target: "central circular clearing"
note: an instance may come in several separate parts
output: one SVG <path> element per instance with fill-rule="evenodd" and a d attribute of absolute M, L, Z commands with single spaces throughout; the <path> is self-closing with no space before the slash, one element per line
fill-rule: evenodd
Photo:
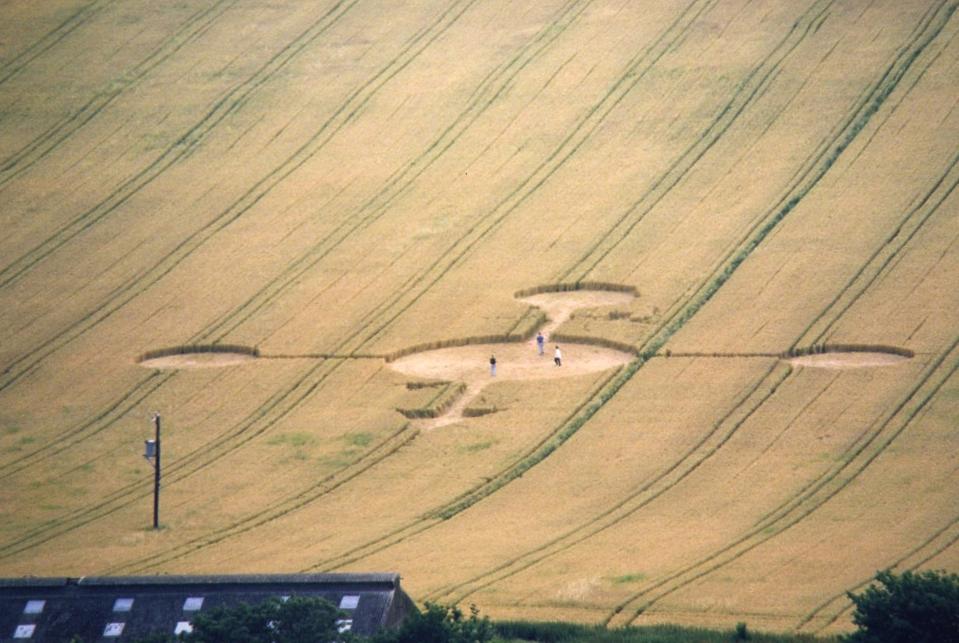
<path fill-rule="evenodd" d="M 424 351 L 400 358 L 390 363 L 391 368 L 405 374 L 434 379 L 462 381 L 473 387 L 484 382 L 508 380 L 553 379 L 597 372 L 629 363 L 635 356 L 631 353 L 589 344 L 566 344 L 549 340 L 553 331 L 570 317 L 575 310 L 630 303 L 636 296 L 632 293 L 604 290 L 562 290 L 519 297 L 520 300 L 544 310 L 550 320 L 541 330 L 547 340 L 543 355 L 538 355 L 535 339 L 519 343 L 476 344 Z M 562 353 L 562 366 L 556 366 L 553 361 L 554 350 L 558 344 Z M 494 378 L 490 373 L 489 359 L 492 355 L 496 358 L 497 374 Z"/>
<path fill-rule="evenodd" d="M 482 344 L 433 350 L 405 356 L 390 363 L 392 368 L 404 374 L 433 379 L 468 381 L 475 381 L 485 379 L 490 381 L 558 378 L 597 372 L 629 363 L 635 357 L 631 354 L 607 348 L 582 344 L 560 344 L 562 355 L 562 366 L 555 366 L 553 359 L 554 344 L 549 344 L 544 355 L 539 356 L 534 342 L 518 343 Z M 497 362 L 497 374 L 495 378 L 489 375 L 489 357 L 495 355 Z"/>

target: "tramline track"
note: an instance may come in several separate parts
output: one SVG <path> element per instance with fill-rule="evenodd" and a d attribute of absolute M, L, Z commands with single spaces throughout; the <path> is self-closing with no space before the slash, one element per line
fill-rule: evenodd
<path fill-rule="evenodd" d="M 416 439 L 418 432 L 407 423 L 403 427 L 369 450 L 358 460 L 314 482 L 308 487 L 271 505 L 267 510 L 251 514 L 225 527 L 205 535 L 180 543 L 168 550 L 106 569 L 103 574 L 137 574 L 188 555 L 207 547 L 212 546 L 255 529 L 298 510 L 345 485 L 410 444 Z"/>
<path fill-rule="evenodd" d="M 226 331 L 221 330 L 224 324 L 229 321 L 235 322 L 236 316 L 242 311 L 247 311 L 244 320 L 265 305 L 263 294 L 267 289 L 271 290 L 268 299 L 272 299 L 286 287 L 294 283 L 296 278 L 303 274 L 307 268 L 312 267 L 320 258 L 315 258 L 306 269 L 300 267 L 305 258 L 302 258 L 293 265 L 298 269 L 292 269 L 288 267 L 278 278 L 274 279 L 271 283 L 253 297 L 255 298 L 250 301 L 254 302 L 252 313 L 248 310 L 251 306 L 251 302 L 247 302 L 236 309 L 224 317 L 218 320 L 191 338 L 190 343 L 195 343 L 204 341 L 212 335 L 219 332 L 217 339 L 222 338 Z M 334 247 L 349 235 L 349 231 L 345 234 L 338 234 L 338 238 L 332 244 Z M 79 433 L 89 426 L 89 421 L 76 430 L 69 433 L 67 437 L 72 437 L 72 433 Z M 330 247 L 326 247 L 321 258 L 329 252 Z M 134 386 L 134 388 L 142 387 L 143 382 Z M 368 100 L 370 96 L 366 95 L 362 100 Z M 418 40 L 423 37 L 422 32 L 417 39 Z M 395 75 L 396 70 L 393 70 L 390 75 Z M 125 399 L 130 394 L 128 393 L 124 395 Z M 435 39 L 438 33 L 430 39 Z M 403 65 L 408 64 L 409 61 L 405 61 Z M 378 76 L 384 73 L 382 70 Z M 359 95 L 355 91 L 354 96 Z M 234 323 L 234 329 L 238 323 Z M 170 376 L 164 375 L 164 379 Z M 345 107 L 339 110 L 344 111 Z M 337 233 L 341 232 L 338 228 Z M 113 408 L 116 404 L 110 406 Z"/>
<path fill-rule="evenodd" d="M 807 345 L 826 342 L 836 323 L 882 275 L 893 269 L 902 249 L 906 247 L 932 216 L 939 212 L 939 208 L 955 191 L 959 183 L 959 154 L 956 154 L 939 177 L 913 208 L 908 211 L 897 228 L 888 236 L 884 244 L 877 247 L 869 259 L 857 273 L 850 278 L 828 307 L 841 306 L 841 312 L 827 323 L 823 323 L 822 315 L 816 317 L 792 346 Z"/>
<path fill-rule="evenodd" d="M 0 271 L 0 289 L 9 286 L 58 249 L 114 212 L 169 169 L 186 157 L 199 145 L 241 105 L 271 77 L 281 70 L 338 22 L 359 0 L 352 0 L 350 4 L 339 3 L 262 65 L 255 73 L 220 97 L 204 115 L 161 153 L 97 204 L 75 217 L 64 227 L 5 266 Z M 204 226 L 202 232 L 220 223 L 227 213 L 221 213 L 218 217 Z M 99 303 L 98 309 L 109 305 L 117 295 L 115 293 L 109 300 Z M 133 286 L 129 283 L 118 289 L 121 293 Z M 0 390 L 6 387 L 6 383 L 0 380 Z M 193 236 L 202 233 L 194 231 Z"/>
<path fill-rule="evenodd" d="M 711 273 L 711 277 L 700 282 L 699 287 L 692 299 L 705 303 L 722 285 L 763 240 L 799 203 L 827 173 L 834 163 L 871 119 L 917 58 L 940 32 L 951 18 L 956 6 L 942 2 L 936 7 L 930 8 L 914 31 L 912 39 L 900 49 L 896 57 L 875 84 L 865 90 L 838 128 L 834 129 L 830 139 L 823 142 L 803 165 L 791 181 L 787 190 L 777 203 L 755 220 L 744 234 L 717 262 Z M 682 325 L 698 308 L 689 308 L 679 300 L 666 315 L 674 325 Z"/>
<path fill-rule="evenodd" d="M 538 442 L 505 467 L 496 472 L 485 482 L 467 490 L 451 500 L 426 512 L 416 519 L 333 557 L 312 564 L 300 571 L 307 572 L 328 572 L 357 561 L 404 541 L 429 529 L 474 504 L 487 495 L 496 491 L 515 478 L 518 472 L 528 470 L 526 463 L 558 441 L 568 439 L 570 435 L 563 436 L 563 430 L 589 410 L 606 392 L 615 379 L 622 377 L 617 371 L 600 380 L 599 384 L 592 389 L 589 394 L 564 420 L 560 425 L 547 434 Z"/>
<path fill-rule="evenodd" d="M 871 287 L 879 274 L 886 270 L 889 264 L 905 247 L 913 238 L 920 227 L 937 211 L 944 198 L 937 200 L 934 206 L 921 216 L 915 216 L 921 212 L 918 208 L 910 212 L 907 219 L 914 217 L 920 220 L 914 224 L 904 220 L 898 230 L 908 223 L 913 228 L 907 238 L 893 248 L 889 248 L 889 242 L 882 244 L 862 267 L 843 288 L 841 294 L 856 290 L 851 301 L 846 301 L 836 296 L 810 326 L 824 319 L 827 312 L 831 315 L 826 327 L 833 327 L 851 307 L 852 303 Z M 836 476 L 844 466 L 840 466 L 836 470 L 829 472 L 810 482 L 800 490 L 799 498 L 814 494 Z M 791 509 L 790 501 L 774 508 L 759 520 L 760 525 Z M 860 441 L 867 439 L 869 432 L 867 428 L 842 456 L 844 461 L 853 449 L 860 449 Z M 955 160 L 947 167 L 947 172 L 951 171 L 955 166 Z M 881 252 L 887 248 L 891 254 L 885 255 Z M 927 204 L 929 195 L 921 201 Z M 951 192 L 956 183 L 954 182 L 948 191 Z M 937 182 L 936 189 L 940 186 L 942 182 Z"/>
<path fill-rule="evenodd" d="M 780 72 L 784 63 L 809 36 L 815 33 L 826 19 L 833 0 L 815 2 L 793 25 L 791 29 L 763 61 L 751 71 L 739 85 L 737 91 L 695 143 L 674 160 L 665 173 L 658 177 L 651 187 L 629 206 L 583 255 L 579 260 L 557 278 L 558 282 L 581 281 L 587 279 L 600 263 L 620 246 L 639 224 L 716 144 L 748 106 L 754 104 L 765 94 Z M 721 264 L 729 259 L 724 258 Z"/>
<path fill-rule="evenodd" d="M 679 484 L 722 448 L 745 422 L 785 383 L 792 373 L 792 369 L 772 365 L 760 379 L 749 386 L 736 401 L 679 459 L 672 462 L 661 471 L 612 505 L 591 517 L 589 522 L 577 525 L 534 549 L 524 552 L 522 556 L 503 562 L 492 570 L 438 590 L 426 596 L 425 600 L 457 603 L 490 586 L 522 572 L 551 557 L 569 549 L 613 527 L 634 514 Z"/>
<path fill-rule="evenodd" d="M 333 568 L 337 565 L 345 564 L 345 562 L 353 562 L 369 555 L 376 552 L 385 547 L 380 547 L 371 551 L 366 551 L 360 556 L 352 555 L 348 560 L 344 561 L 325 561 L 315 564 L 307 569 L 309 570 L 324 569 L 324 570 Z M 420 533 L 424 529 L 417 529 L 417 525 L 410 525 L 399 530 L 399 531 L 407 534 L 400 538 L 394 538 L 386 545 L 387 547 L 402 541 L 406 537 L 408 537 L 410 531 L 414 531 L 414 533 Z M 637 69 L 640 61 L 636 61 L 638 62 L 631 66 L 629 71 L 621 78 L 628 78 L 637 75 Z M 445 515 L 445 512 L 440 509 L 434 512 L 430 512 L 428 515 L 444 514 L 445 519 L 451 516 Z M 358 548 L 355 550 L 360 551 L 369 545 L 365 545 Z M 662 52 L 666 50 L 665 46 L 656 57 L 662 55 Z M 621 95 L 614 101 L 617 103 L 622 99 Z M 570 141 L 572 137 L 567 137 L 566 141 L 564 141 L 564 145 L 568 141 Z M 596 112 L 598 108 L 594 108 L 590 113 L 592 114 Z M 582 140 L 575 146 L 577 147 L 582 144 Z M 551 158 L 556 156 L 559 154 L 554 153 Z M 660 328 L 665 330 L 665 324 Z M 656 50 L 651 46 L 650 51 Z M 597 125 L 599 124 L 594 124 L 594 130 Z M 609 113 L 608 110 L 604 115 L 604 116 Z M 672 28 L 676 27 L 675 22 Z M 648 64 L 651 66 L 653 64 L 652 62 Z M 661 340 L 662 344 L 666 340 Z M 549 172 L 555 171 L 555 168 Z M 676 38 L 680 38 L 677 34 Z M 651 348 L 648 345 L 647 348 Z M 698 12 L 696 15 L 699 16 Z M 659 44 L 657 42 L 657 47 Z M 630 85 L 630 90 L 632 87 Z M 655 62 L 655 59 L 652 61 Z"/>
<path fill-rule="evenodd" d="M 112 314 L 131 301 L 147 286 L 143 286 L 141 282 L 142 274 L 115 291 L 104 306 L 110 306 L 104 311 L 103 306 L 97 307 L 97 315 L 91 323 L 88 321 L 89 315 L 79 323 L 72 326 L 61 332 L 53 338 L 44 342 L 41 346 L 22 356 L 11 365 L 4 372 L 5 376 L 16 366 L 30 357 L 35 355 L 38 351 L 41 353 L 39 357 L 34 357 L 33 361 L 14 374 L 5 381 L 0 376 L 0 390 L 9 387 L 19 379 L 28 373 L 43 359 L 50 355 L 51 353 L 65 345 L 111 315 Z M 155 283 L 172 270 L 174 266 L 166 265 L 162 262 L 147 273 L 152 272 L 154 277 L 148 286 Z M 333 23 L 330 23 L 317 33 L 314 33 L 310 30 L 304 33 L 310 36 L 305 42 L 301 43 L 290 55 L 299 52 L 326 30 Z M 88 437 L 94 433 L 85 430 L 91 427 L 94 423 L 86 422 L 77 429 L 69 431 L 67 436 L 71 438 L 77 434 L 83 434 Z M 194 244 L 189 250 L 180 254 L 176 261 L 177 264 L 213 234 L 212 232 L 205 235 L 203 239 L 198 243 Z M 246 91 L 238 94 L 234 102 L 247 99 L 252 88 Z M 413 44 L 425 36 L 428 30 L 424 30 L 413 40 Z M 373 82 L 390 70 L 389 66 L 373 78 Z M 442 18 L 446 18 L 451 9 L 441 15 L 441 20 L 434 23 L 434 27 L 438 24 L 442 24 Z M 246 207 L 233 217 L 234 219 L 238 217 L 253 204 L 247 204 Z M 254 84 L 258 86 L 265 82 L 265 78 L 258 78 Z M 208 333 L 200 333 L 194 338 L 195 342 L 201 339 Z M 134 390 L 144 385 L 145 380 L 141 380 L 138 384 L 134 385 Z M 338 113 L 344 112 L 349 104 L 349 101 L 341 107 Z M 360 90 L 358 90 L 350 97 L 355 100 L 360 94 Z M 195 138 L 191 145 L 196 145 L 200 143 L 200 138 Z M 121 401 L 131 395 L 131 391 L 122 396 Z M 121 402 L 117 402 L 109 406 L 115 409 Z M 122 295 L 124 297 L 118 304 L 115 300 Z M 62 450 L 63 444 L 55 445 L 55 447 Z M 217 230 L 221 229 L 229 223 L 218 226 Z M 179 248 L 182 249 L 187 242 L 182 242 Z M 413 46 L 409 42 L 407 46 L 407 51 Z M 410 61 L 404 60 L 402 66 L 405 66 Z M 219 116 L 219 120 L 225 117 L 225 113 Z M 229 209 L 226 213 L 220 215 L 220 218 L 229 213 Z M 138 291 L 129 292 L 136 287 Z M 328 120 L 323 129 L 331 122 Z M 446 24 L 444 30 L 450 26 L 450 24 Z M 261 193 L 256 200 L 263 197 Z M 172 377 L 165 374 L 164 378 Z M 272 74 L 277 69 L 271 69 Z M 288 62 L 289 56 L 283 63 Z M 368 100 L 369 96 L 365 96 L 364 99 Z M 433 38 L 437 37 L 438 34 L 434 34 Z M 416 52 L 416 54 L 420 53 L 422 49 Z M 462 10 L 457 16 L 462 15 Z M 75 327 L 82 326 L 79 330 Z M 235 108 L 231 107 L 227 111 Z M 335 16 L 338 20 L 339 15 Z M 252 80 L 247 83 L 255 82 Z M 285 49 L 289 50 L 290 46 Z M 95 423 L 99 418 L 94 420 Z M 301 35 L 301 39 L 305 38 Z M 209 118 L 210 114 L 206 116 Z"/>
<path fill-rule="evenodd" d="M 326 480 L 313 484 L 306 490 L 283 502 L 279 508 L 271 507 L 261 512 L 253 513 L 232 525 L 206 536 L 197 538 L 177 546 L 168 551 L 126 564 L 119 568 L 125 573 L 138 573 L 146 571 L 193 553 L 202 548 L 241 534 L 305 506 L 357 477 L 359 472 L 355 475 L 349 475 L 334 485 L 329 485 Z M 377 538 L 377 544 L 387 539 L 395 539 L 400 536 L 409 537 L 412 532 L 418 533 L 440 521 L 439 517 L 432 512 L 422 518 L 397 528 L 388 533 Z M 419 433 L 413 430 L 409 437 L 388 453 L 372 462 L 363 462 L 362 472 L 368 470 L 403 447 L 411 443 Z M 543 447 L 545 443 L 554 438 L 556 434 L 550 433 L 525 454 L 521 455 L 519 461 Z M 356 556 L 358 551 L 368 545 L 362 545 L 340 555 L 342 561 L 338 564 L 346 564 L 345 559 Z M 508 474 L 511 470 L 512 465 L 493 475 L 492 479 Z M 602 378 L 601 385 L 595 388 L 594 392 L 600 390 L 613 376 Z M 588 402 L 583 402 L 571 415 L 579 412 Z M 310 567 L 307 571 L 316 571 L 316 567 Z M 593 398 L 592 394 L 587 401 Z"/>
<path fill-rule="evenodd" d="M 854 479 L 905 429 L 915 416 L 955 371 L 954 366 L 918 404 L 903 424 L 886 442 L 824 499 L 815 502 L 811 509 L 802 506 L 809 501 L 852 462 L 863 454 L 879 437 L 881 432 L 895 416 L 890 416 L 878 429 L 869 431 L 857 441 L 854 451 L 844 454 L 842 466 L 807 485 L 790 503 L 770 513 L 747 538 L 754 537 L 765 530 L 774 529 L 774 533 L 763 538 L 729 559 L 716 564 L 675 586 L 658 593 L 651 599 L 647 599 L 626 622 L 631 623 L 643 611 L 662 598 L 714 571 L 758 545 L 776 536 L 806 517 L 842 490 L 850 481 Z M 944 183 L 957 164 L 954 157 L 943 173 L 919 204 L 908 213 L 889 239 L 890 243 L 905 230 L 909 231 L 899 243 L 890 248 L 885 244 L 874 252 L 863 266 L 845 286 L 840 293 L 813 322 L 810 327 L 823 318 L 827 311 L 832 314 L 826 328 L 832 327 L 851 307 L 852 301 L 839 305 L 841 297 L 856 283 L 863 282 L 853 300 L 872 285 L 876 278 L 914 237 L 919 228 L 928 221 L 955 186 L 955 181 Z M 911 64 L 927 44 L 937 35 L 952 16 L 955 5 L 947 7 L 943 4 L 924 27 L 932 26 L 932 34 L 920 32 L 916 39 L 920 44 L 911 51 L 905 49 L 899 59 Z M 907 402 L 919 394 L 919 388 L 940 365 L 945 356 L 944 353 L 896 410 L 897 414 Z M 649 593 L 651 589 L 647 588 L 627 602 L 617 606 L 607 619 L 611 620 L 627 606 Z M 714 560 L 722 551 L 683 572 L 691 573 Z M 897 83 L 903 76 L 905 69 L 888 76 L 895 78 Z M 946 349 L 946 355 L 956 349 L 956 341 Z M 798 519 L 794 518 L 795 510 L 805 509 Z M 880 95 L 888 96 L 892 89 L 883 89 Z M 871 276 L 863 281 L 863 275 L 871 272 Z M 745 539 L 735 544 L 743 544 Z"/>
<path fill-rule="evenodd" d="M 376 336 L 379 333 L 414 303 L 419 296 L 420 296 L 436 283 L 449 268 L 466 255 L 479 240 L 477 239 L 468 244 L 455 258 L 453 262 L 449 263 L 443 271 L 423 288 L 420 289 L 420 294 L 416 295 L 413 300 L 406 303 L 404 307 L 387 320 L 381 323 L 379 327 L 372 333 L 366 336 L 366 338 L 361 340 L 361 345 L 373 340 Z M 425 275 L 439 265 L 439 259 L 426 270 L 418 276 L 414 276 L 404 284 L 398 291 L 399 294 L 394 298 L 394 302 L 398 300 L 415 285 L 424 278 Z M 627 78 L 634 74 L 636 69 L 639 64 L 644 62 L 644 56 L 649 54 L 649 49 L 647 52 L 633 60 L 621 78 Z M 492 225 L 488 226 L 482 236 L 488 234 L 493 225 L 500 223 L 505 217 L 517 207 L 518 203 L 512 206 L 505 214 L 501 214 L 498 219 L 494 220 Z M 462 242 L 462 238 L 454 244 L 448 252 L 443 254 L 442 257 L 448 256 L 452 250 L 458 244 Z M 577 125 L 576 132 L 581 129 L 586 121 L 586 118 Z M 567 145 L 573 136 L 569 136 L 564 140 L 562 145 Z M 596 113 L 597 109 L 596 107 L 589 112 L 587 119 L 592 115 Z M 657 50 L 657 57 L 662 55 L 665 48 Z M 608 100 L 612 92 L 603 97 L 603 101 Z M 543 184 L 541 182 L 533 187 L 534 190 Z M 598 123 L 593 123 L 592 132 L 598 125 Z M 674 29 L 679 22 L 678 20 L 670 29 Z M 558 151 L 553 153 L 550 158 L 556 157 Z M 522 185 L 529 183 L 531 179 L 527 179 Z M 497 209 L 507 201 L 503 200 L 497 208 Z M 563 427 L 559 427 L 554 433 L 561 431 Z M 540 165 L 538 171 L 545 165 Z M 688 22 L 685 25 L 687 28 L 690 23 Z M 568 154 L 563 160 L 568 159 Z M 495 214 L 497 210 L 495 208 L 493 212 Z M 551 170 L 555 172 L 555 167 Z M 678 34 L 672 37 L 678 37 Z M 703 8 L 698 11 L 702 12 Z M 582 144 L 581 140 L 578 144 Z M 490 218 L 488 214 L 486 218 Z"/>
<path fill-rule="evenodd" d="M 209 232 L 210 223 L 203 230 L 208 231 L 199 243 L 193 243 L 191 247 L 183 253 L 182 249 L 187 245 L 188 241 L 181 242 L 179 247 L 181 251 L 173 265 L 164 265 L 170 263 L 165 260 L 148 270 L 147 274 L 152 273 L 153 277 L 149 285 L 144 286 L 141 282 L 143 273 L 114 291 L 106 303 L 96 309 L 95 317 L 90 321 L 92 313 L 45 342 L 39 347 L 19 358 L 4 371 L 7 378 L 0 377 L 0 391 L 10 386 L 34 369 L 40 361 L 68 343 L 111 315 L 139 295 L 142 290 L 156 282 L 173 270 L 175 264 L 182 260 L 191 253 L 217 231 L 230 223 L 228 222 L 218 226 L 213 232 Z M 274 73 L 291 59 L 294 54 L 298 53 L 330 27 L 332 23 L 322 25 L 323 29 L 316 29 L 316 24 L 299 38 L 302 42 L 293 43 L 297 46 L 290 45 L 283 50 L 287 52 L 287 57 L 279 61 L 275 58 L 269 72 Z M 218 115 L 217 123 L 235 108 L 236 103 L 246 100 L 254 88 L 264 83 L 267 79 L 262 75 L 265 67 L 260 70 L 259 78 L 257 74 L 245 84 L 253 86 L 248 87 L 242 92 L 235 90 L 231 93 L 236 95 L 229 104 L 222 100 L 220 105 L 225 105 L 222 113 Z M 98 423 L 99 416 L 92 422 L 86 422 L 77 429 L 72 430 L 67 434 L 71 439 L 79 434 L 89 437 L 110 425 L 100 425 L 96 431 L 87 431 Z M 432 34 L 430 41 L 434 40 L 440 34 L 452 25 L 448 17 L 452 11 L 452 7 L 441 14 L 440 18 L 433 24 L 433 28 L 441 27 L 439 33 Z M 379 85 L 375 85 L 375 89 L 381 87 L 384 81 L 380 78 L 392 71 L 389 77 L 396 74 L 396 58 L 392 63 L 384 68 L 367 83 L 366 88 L 377 81 L 381 81 Z M 339 108 L 338 115 L 347 111 L 351 100 L 369 100 L 369 95 L 361 95 L 362 87 L 353 93 L 349 101 Z M 429 28 L 424 28 L 406 46 L 404 52 L 409 53 L 414 45 L 429 34 Z M 137 389 L 143 386 L 146 380 L 142 380 L 129 391 L 121 396 L 120 400 L 110 405 L 111 409 L 116 408 Z M 252 203 L 247 203 L 239 213 L 233 213 L 233 220 L 237 218 L 263 196 L 261 192 Z M 35 357 L 32 361 L 18 370 L 13 369 L 30 357 Z M 470 4 L 460 8 L 460 12 L 454 15 L 454 20 L 460 16 Z M 410 63 L 409 59 L 403 59 L 399 64 L 399 69 Z M 198 145 L 202 137 L 194 137 L 191 146 Z M 61 449 L 66 445 L 54 445 L 50 446 L 54 450 Z M 201 332 L 194 339 L 198 341 L 207 334 Z M 218 220 L 232 213 L 228 210 L 221 214 Z M 320 133 L 322 133 L 333 119 L 326 122 Z M 422 52 L 423 46 L 412 54 L 417 55 Z M 217 111 L 215 110 L 206 116 L 208 120 Z M 164 381 L 173 375 L 163 375 Z M 297 160 L 294 155 L 287 163 Z M 333 17 L 339 20 L 340 14 Z M 195 241 L 196 235 L 190 238 Z M 11 375 L 10 370 L 16 371 Z M 119 297 L 123 298 L 117 303 Z M 342 127 L 342 122 L 337 128 Z M 40 355 L 36 356 L 39 351 Z"/>
<path fill-rule="evenodd" d="M 118 87 L 109 86 L 100 90 L 82 106 L 60 120 L 14 154 L 0 161 L 0 190 L 17 177 L 28 171 L 45 158 L 55 152 L 57 148 L 78 131 L 97 117 L 121 96 L 128 93 L 145 79 L 152 72 L 186 46 L 200 38 L 220 16 L 235 4 L 237 0 L 219 0 L 207 8 L 195 12 L 157 48 L 122 75 L 122 84 Z M 0 270 L 0 280 L 3 274 Z"/>
<path fill-rule="evenodd" d="M 90 20 L 102 9 L 103 5 L 108 4 L 108 0 L 96 0 L 85 5 L 69 16 L 56 27 L 9 60 L 0 65 L 0 85 L 4 84 L 30 64 L 34 60 L 41 56 Z"/>

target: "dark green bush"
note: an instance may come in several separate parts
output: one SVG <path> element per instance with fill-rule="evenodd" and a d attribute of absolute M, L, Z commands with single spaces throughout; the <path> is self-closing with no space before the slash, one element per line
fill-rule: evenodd
<path fill-rule="evenodd" d="M 908 571 L 899 576 L 888 570 L 875 575 L 879 585 L 872 585 L 859 595 L 848 593 L 855 606 L 853 621 L 859 627 L 856 632 L 843 639 L 850 643 L 950 643 L 959 642 L 959 575 L 936 571 L 916 573 Z"/>
<path fill-rule="evenodd" d="M 426 603 L 424 611 L 409 615 L 398 630 L 382 631 L 371 640 L 375 643 L 485 643 L 493 638 L 493 628 L 487 617 L 480 617 L 476 606 L 470 606 L 470 614 L 467 618 L 458 607 Z"/>

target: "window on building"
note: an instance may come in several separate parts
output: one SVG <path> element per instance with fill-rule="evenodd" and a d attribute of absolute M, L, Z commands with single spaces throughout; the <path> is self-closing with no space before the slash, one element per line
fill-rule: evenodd
<path fill-rule="evenodd" d="M 23 611 L 24 614 L 41 614 L 45 606 L 45 600 L 28 600 Z"/>
<path fill-rule="evenodd" d="M 103 637 L 120 637 L 122 634 L 126 623 L 118 622 L 110 622 L 112 623 L 107 623 L 104 629 Z"/>
<path fill-rule="evenodd" d="M 183 607 L 183 611 L 198 611 L 202 608 L 204 597 L 190 597 L 185 600 Z"/>

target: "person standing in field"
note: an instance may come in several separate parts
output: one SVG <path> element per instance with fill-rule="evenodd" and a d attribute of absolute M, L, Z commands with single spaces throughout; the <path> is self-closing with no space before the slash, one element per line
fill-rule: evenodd
<path fill-rule="evenodd" d="M 495 377 L 496 375 L 496 360 L 495 355 L 491 355 L 489 362 L 490 366 L 491 377 Z"/>
<path fill-rule="evenodd" d="M 536 342 L 538 350 L 538 355 L 543 356 L 544 354 L 544 347 L 545 339 L 542 332 L 538 332 L 536 338 Z"/>
<path fill-rule="evenodd" d="M 562 356 L 561 351 L 558 345 L 555 347 L 554 358 L 554 362 L 557 367 L 561 366 L 562 360 Z"/>

